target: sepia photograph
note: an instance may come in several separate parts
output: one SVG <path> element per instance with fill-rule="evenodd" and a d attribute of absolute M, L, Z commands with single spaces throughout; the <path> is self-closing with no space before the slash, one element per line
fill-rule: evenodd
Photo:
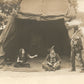
<path fill-rule="evenodd" d="M 16 77 L 16 76 L 20 77 L 21 76 L 25 77 L 26 75 L 30 76 L 31 72 L 35 77 L 36 73 L 39 76 L 48 75 L 52 76 L 64 74 L 74 74 L 72 75 L 80 74 L 84 74 L 84 1 L 82 0 L 0 0 L 0 74 L 4 76 L 11 76 Z M 50 84 L 52 83 L 47 83 Z"/>

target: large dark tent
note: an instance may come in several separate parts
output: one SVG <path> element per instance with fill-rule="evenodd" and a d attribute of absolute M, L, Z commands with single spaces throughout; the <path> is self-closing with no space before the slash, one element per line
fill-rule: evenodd
<path fill-rule="evenodd" d="M 20 9 L 16 17 L 12 16 L 8 26 L 2 33 L 1 37 L 1 41 L 3 44 L 3 49 L 5 52 L 6 56 L 13 59 L 16 58 L 17 55 L 20 48 L 24 48 L 26 51 L 27 52 L 32 55 L 37 54 L 41 57 L 45 56 L 48 50 L 51 46 L 55 45 L 55 51 L 61 55 L 62 56 L 69 56 L 70 54 L 70 42 L 67 29 L 66 28 L 64 21 L 64 17 L 66 13 L 68 6 L 68 1 L 66 0 L 22 0 L 21 4 L 20 5 Z"/>

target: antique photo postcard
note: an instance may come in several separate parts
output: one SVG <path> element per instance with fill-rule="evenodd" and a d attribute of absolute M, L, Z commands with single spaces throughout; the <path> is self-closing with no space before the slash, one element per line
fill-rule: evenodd
<path fill-rule="evenodd" d="M 75 76 L 80 80 L 79 75 L 83 75 L 84 73 L 84 1 L 82 0 L 0 0 L 0 71 L 1 77 L 7 77 L 7 76 L 16 78 L 17 77 L 24 77 L 24 78 L 28 76 L 30 83 L 31 84 L 31 80 L 34 84 L 36 82 L 32 81 L 31 76 L 36 78 L 40 80 L 36 84 L 42 84 L 43 79 L 48 79 L 44 76 L 47 76 L 49 79 L 49 81 L 45 80 L 44 84 L 49 83 L 47 84 L 55 83 L 51 81 L 49 77 L 53 77 L 52 78 L 52 80 L 54 79 L 58 82 L 57 84 L 63 83 L 65 84 L 65 81 L 60 81 L 60 77 L 62 79 L 63 79 L 62 75 L 67 75 L 66 80 L 69 74 L 69 79 L 73 78 L 71 74 Z M 68 83 L 69 84 L 70 83 L 66 81 L 66 83 Z M 56 75 L 56 79 L 55 78 Z"/>

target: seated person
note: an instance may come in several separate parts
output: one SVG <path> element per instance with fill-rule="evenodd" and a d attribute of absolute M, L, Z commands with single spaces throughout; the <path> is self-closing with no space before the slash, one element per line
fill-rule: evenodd
<path fill-rule="evenodd" d="M 37 57 L 39 55 L 31 56 L 28 54 L 26 57 L 25 51 L 22 47 L 19 51 L 19 55 L 17 57 L 17 63 L 13 66 L 18 67 L 30 67 L 30 65 L 27 61 L 27 57 L 32 59 L 33 58 Z"/>
<path fill-rule="evenodd" d="M 51 49 L 50 48 L 50 53 L 48 54 L 46 59 L 44 63 L 42 64 L 42 68 L 46 70 L 47 71 L 54 71 L 60 69 L 61 61 L 61 60 L 58 54 L 56 52 L 55 54 L 54 47 L 53 45 Z"/>

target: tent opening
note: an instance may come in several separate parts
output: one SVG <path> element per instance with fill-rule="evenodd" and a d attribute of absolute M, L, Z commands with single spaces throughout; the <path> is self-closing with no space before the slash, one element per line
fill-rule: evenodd
<path fill-rule="evenodd" d="M 22 19 L 16 18 L 15 21 L 15 32 L 16 36 L 15 37 L 9 44 L 8 46 L 7 44 L 7 48 L 6 46 L 7 50 L 6 55 L 11 58 L 13 59 L 16 58 L 16 57 L 18 53 L 20 48 L 24 48 L 26 51 L 26 53 L 30 53 L 28 54 L 33 55 L 38 54 L 40 58 L 41 57 L 45 57 L 48 52 L 49 48 L 51 48 L 54 44 L 55 46 L 55 50 L 61 57 L 64 56 L 68 56 L 69 58 L 71 49 L 70 44 L 70 40 L 68 34 L 68 32 L 64 24 L 64 19 L 55 20 L 45 21 L 39 21 L 26 19 Z"/>

